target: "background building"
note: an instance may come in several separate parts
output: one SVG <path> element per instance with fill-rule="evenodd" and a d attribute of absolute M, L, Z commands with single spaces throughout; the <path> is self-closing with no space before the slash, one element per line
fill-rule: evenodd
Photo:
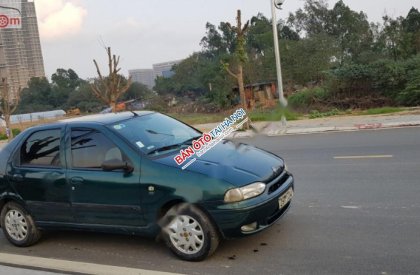
<path fill-rule="evenodd" d="M 129 70 L 129 74 L 132 78 L 132 81 L 141 83 L 147 86 L 151 89 L 155 86 L 155 79 L 158 77 L 170 78 L 174 75 L 173 66 L 179 64 L 184 60 L 176 60 L 174 61 L 170 61 L 161 63 L 153 64 L 153 69 L 137 69 Z"/>
<path fill-rule="evenodd" d="M 34 2 L 28 2 L 28 0 L 22 0 L 21 6 L 22 28 L 8 28 L 0 29 L 0 78 L 7 78 L 12 96 L 21 88 L 27 87 L 27 84 L 31 77 L 45 77 L 45 73 L 39 36 L 37 20 Z"/>
<path fill-rule="evenodd" d="M 133 70 L 129 70 L 129 74 L 132 79 L 133 82 L 136 82 L 141 83 L 145 85 L 150 89 L 152 89 L 154 87 L 155 83 L 155 75 L 153 69 L 137 69 Z"/>
<path fill-rule="evenodd" d="M 173 69 L 173 66 L 178 64 L 183 61 L 181 60 L 178 60 L 174 61 L 170 61 L 161 63 L 153 64 L 153 70 L 155 74 L 155 78 L 157 77 L 161 77 L 168 78 L 172 77 L 174 73 L 172 69 Z"/>

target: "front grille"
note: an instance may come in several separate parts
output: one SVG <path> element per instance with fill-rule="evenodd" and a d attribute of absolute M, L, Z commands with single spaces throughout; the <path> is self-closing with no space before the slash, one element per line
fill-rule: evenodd
<path fill-rule="evenodd" d="M 288 202 L 286 205 L 272 216 L 267 219 L 267 225 L 269 225 L 276 221 L 278 219 L 287 211 L 289 207 L 291 202 Z"/>
<path fill-rule="evenodd" d="M 286 172 L 284 172 L 277 180 L 277 181 L 272 184 L 269 188 L 268 190 L 268 194 L 270 194 L 274 192 L 280 188 L 288 179 L 290 177 L 288 173 Z"/>

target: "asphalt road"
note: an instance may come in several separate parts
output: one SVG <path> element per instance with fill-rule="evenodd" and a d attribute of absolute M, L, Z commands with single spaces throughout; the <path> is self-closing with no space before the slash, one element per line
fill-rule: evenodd
<path fill-rule="evenodd" d="M 296 184 L 295 195 L 290 211 L 284 218 L 265 232 L 247 238 L 223 242 L 214 255 L 205 261 L 197 263 L 183 262 L 171 255 L 164 245 L 153 240 L 138 237 L 78 232 L 50 232 L 44 235 L 40 243 L 30 248 L 17 248 L 10 245 L 0 232 L 0 252 L 130 267 L 162 271 L 195 274 L 410 274 L 420 274 L 420 128 L 397 129 L 275 137 L 257 137 L 245 141 L 285 157 L 290 171 L 294 172 Z"/>

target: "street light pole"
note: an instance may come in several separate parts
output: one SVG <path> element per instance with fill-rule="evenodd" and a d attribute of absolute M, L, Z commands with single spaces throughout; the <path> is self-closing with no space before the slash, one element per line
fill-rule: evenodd
<path fill-rule="evenodd" d="M 278 91 L 279 97 L 279 101 L 281 105 L 283 108 L 287 107 L 287 101 L 285 97 L 284 96 L 282 76 L 280 57 L 279 44 L 277 24 L 276 8 L 280 9 L 282 4 L 283 4 L 284 0 L 270 0 L 271 7 L 272 13 L 272 23 L 274 43 L 274 47 L 276 64 Z M 286 126 L 286 119 L 284 115 L 282 117 L 282 122 L 283 126 Z"/>

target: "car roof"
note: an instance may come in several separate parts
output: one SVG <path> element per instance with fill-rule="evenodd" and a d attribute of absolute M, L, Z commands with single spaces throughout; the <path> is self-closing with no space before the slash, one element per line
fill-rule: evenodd
<path fill-rule="evenodd" d="M 156 112 L 150 111 L 128 111 L 126 112 L 113 113 L 101 114 L 97 114 L 84 116 L 73 118 L 61 120 L 58 122 L 67 124 L 71 123 L 86 122 L 104 124 L 109 124 L 128 119 L 137 116 L 142 116 L 151 114 Z"/>
<path fill-rule="evenodd" d="M 56 122 L 39 125 L 31 127 L 25 130 L 31 131 L 36 130 L 44 130 L 62 126 L 65 124 L 81 124 L 79 123 L 88 124 L 98 124 L 105 125 L 114 123 L 132 118 L 137 116 L 139 117 L 155 113 L 157 113 L 152 111 L 132 111 L 128 112 L 112 113 L 104 114 L 100 114 L 90 115 L 73 118 L 60 120 Z"/>

